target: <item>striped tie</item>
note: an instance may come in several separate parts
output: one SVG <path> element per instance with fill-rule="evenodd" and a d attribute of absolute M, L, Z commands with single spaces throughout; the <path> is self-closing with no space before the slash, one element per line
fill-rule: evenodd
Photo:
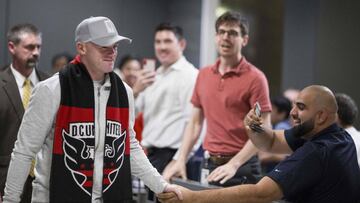
<path fill-rule="evenodd" d="M 22 102 L 25 110 L 26 109 L 27 109 L 29 103 L 31 92 L 31 86 L 30 81 L 31 80 L 27 79 L 24 82 L 23 89 Z M 32 159 L 31 166 L 29 174 L 32 177 L 34 177 L 34 171 L 35 161 L 36 160 Z"/>

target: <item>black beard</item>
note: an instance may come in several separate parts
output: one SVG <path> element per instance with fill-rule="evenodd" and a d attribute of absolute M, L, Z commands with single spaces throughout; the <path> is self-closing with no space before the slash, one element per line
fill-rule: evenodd
<path fill-rule="evenodd" d="M 293 127 L 293 133 L 294 133 L 293 135 L 298 138 L 302 137 L 314 129 L 314 119 L 310 119 L 300 124 Z"/>

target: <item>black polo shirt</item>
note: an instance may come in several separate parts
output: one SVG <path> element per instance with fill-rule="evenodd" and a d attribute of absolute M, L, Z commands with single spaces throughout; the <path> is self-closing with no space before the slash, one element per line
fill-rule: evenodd
<path fill-rule="evenodd" d="M 267 176 L 274 180 L 281 187 L 285 200 L 293 202 L 315 203 L 355 203 L 360 202 L 360 170 L 358 165 L 355 146 L 351 137 L 347 132 L 340 128 L 334 124 L 315 135 L 312 139 L 308 141 L 294 137 L 292 129 L 285 131 L 285 137 L 290 147 L 294 151 L 292 155 L 277 165 Z"/>

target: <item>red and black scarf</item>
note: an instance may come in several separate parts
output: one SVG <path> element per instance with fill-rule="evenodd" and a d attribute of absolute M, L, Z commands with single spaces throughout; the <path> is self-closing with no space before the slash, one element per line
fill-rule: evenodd
<path fill-rule="evenodd" d="M 94 88 L 92 80 L 84 65 L 77 58 L 59 73 L 61 89 L 61 100 L 56 119 L 50 180 L 50 203 L 65 203 L 70 202 L 83 203 L 91 203 L 95 149 L 95 113 Z M 129 107 L 127 93 L 124 85 L 119 77 L 112 72 L 109 73 L 111 85 L 109 98 L 107 103 L 106 112 L 106 121 L 99 122 L 106 122 L 106 133 L 99 136 L 105 136 L 103 167 L 103 197 L 104 203 L 121 202 L 127 202 L 132 199 L 131 173 L 130 170 L 130 151 L 129 132 L 128 128 L 129 122 Z"/>

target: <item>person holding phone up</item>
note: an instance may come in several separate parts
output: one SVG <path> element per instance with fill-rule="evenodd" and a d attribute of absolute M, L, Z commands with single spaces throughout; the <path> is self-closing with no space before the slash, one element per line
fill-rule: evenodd
<path fill-rule="evenodd" d="M 136 112 L 143 112 L 144 124 L 142 145 L 147 151 L 149 160 L 157 170 L 161 173 L 165 167 L 172 159 L 180 146 L 186 123 L 187 123 L 190 116 L 191 105 L 190 100 L 195 83 L 198 71 L 183 55 L 186 44 L 182 29 L 178 26 L 168 23 L 160 23 L 155 30 L 154 46 L 156 58 L 160 62 L 160 66 L 154 72 L 155 66 L 154 60 L 145 60 L 144 69 L 139 76 L 133 88 L 136 99 Z"/>
<path fill-rule="evenodd" d="M 290 114 L 295 123 L 294 127 L 288 130 L 274 130 L 263 125 L 263 120 L 257 116 L 253 109 L 248 113 L 244 120 L 245 127 L 252 142 L 264 152 L 292 154 L 280 163 L 256 184 L 241 185 L 228 188 L 195 192 L 182 188 L 183 200 L 179 201 L 174 193 L 163 193 L 158 195 L 161 202 L 170 203 L 180 202 L 185 203 L 212 203 L 247 202 L 271 202 L 277 200 L 282 200 L 299 203 L 360 203 L 360 172 L 357 154 L 358 144 L 354 138 L 336 123 L 338 108 L 337 102 L 334 95 L 330 89 L 324 86 L 314 85 L 304 88 L 296 99 Z M 263 131 L 259 133 L 252 128 L 253 125 L 262 127 Z"/>

